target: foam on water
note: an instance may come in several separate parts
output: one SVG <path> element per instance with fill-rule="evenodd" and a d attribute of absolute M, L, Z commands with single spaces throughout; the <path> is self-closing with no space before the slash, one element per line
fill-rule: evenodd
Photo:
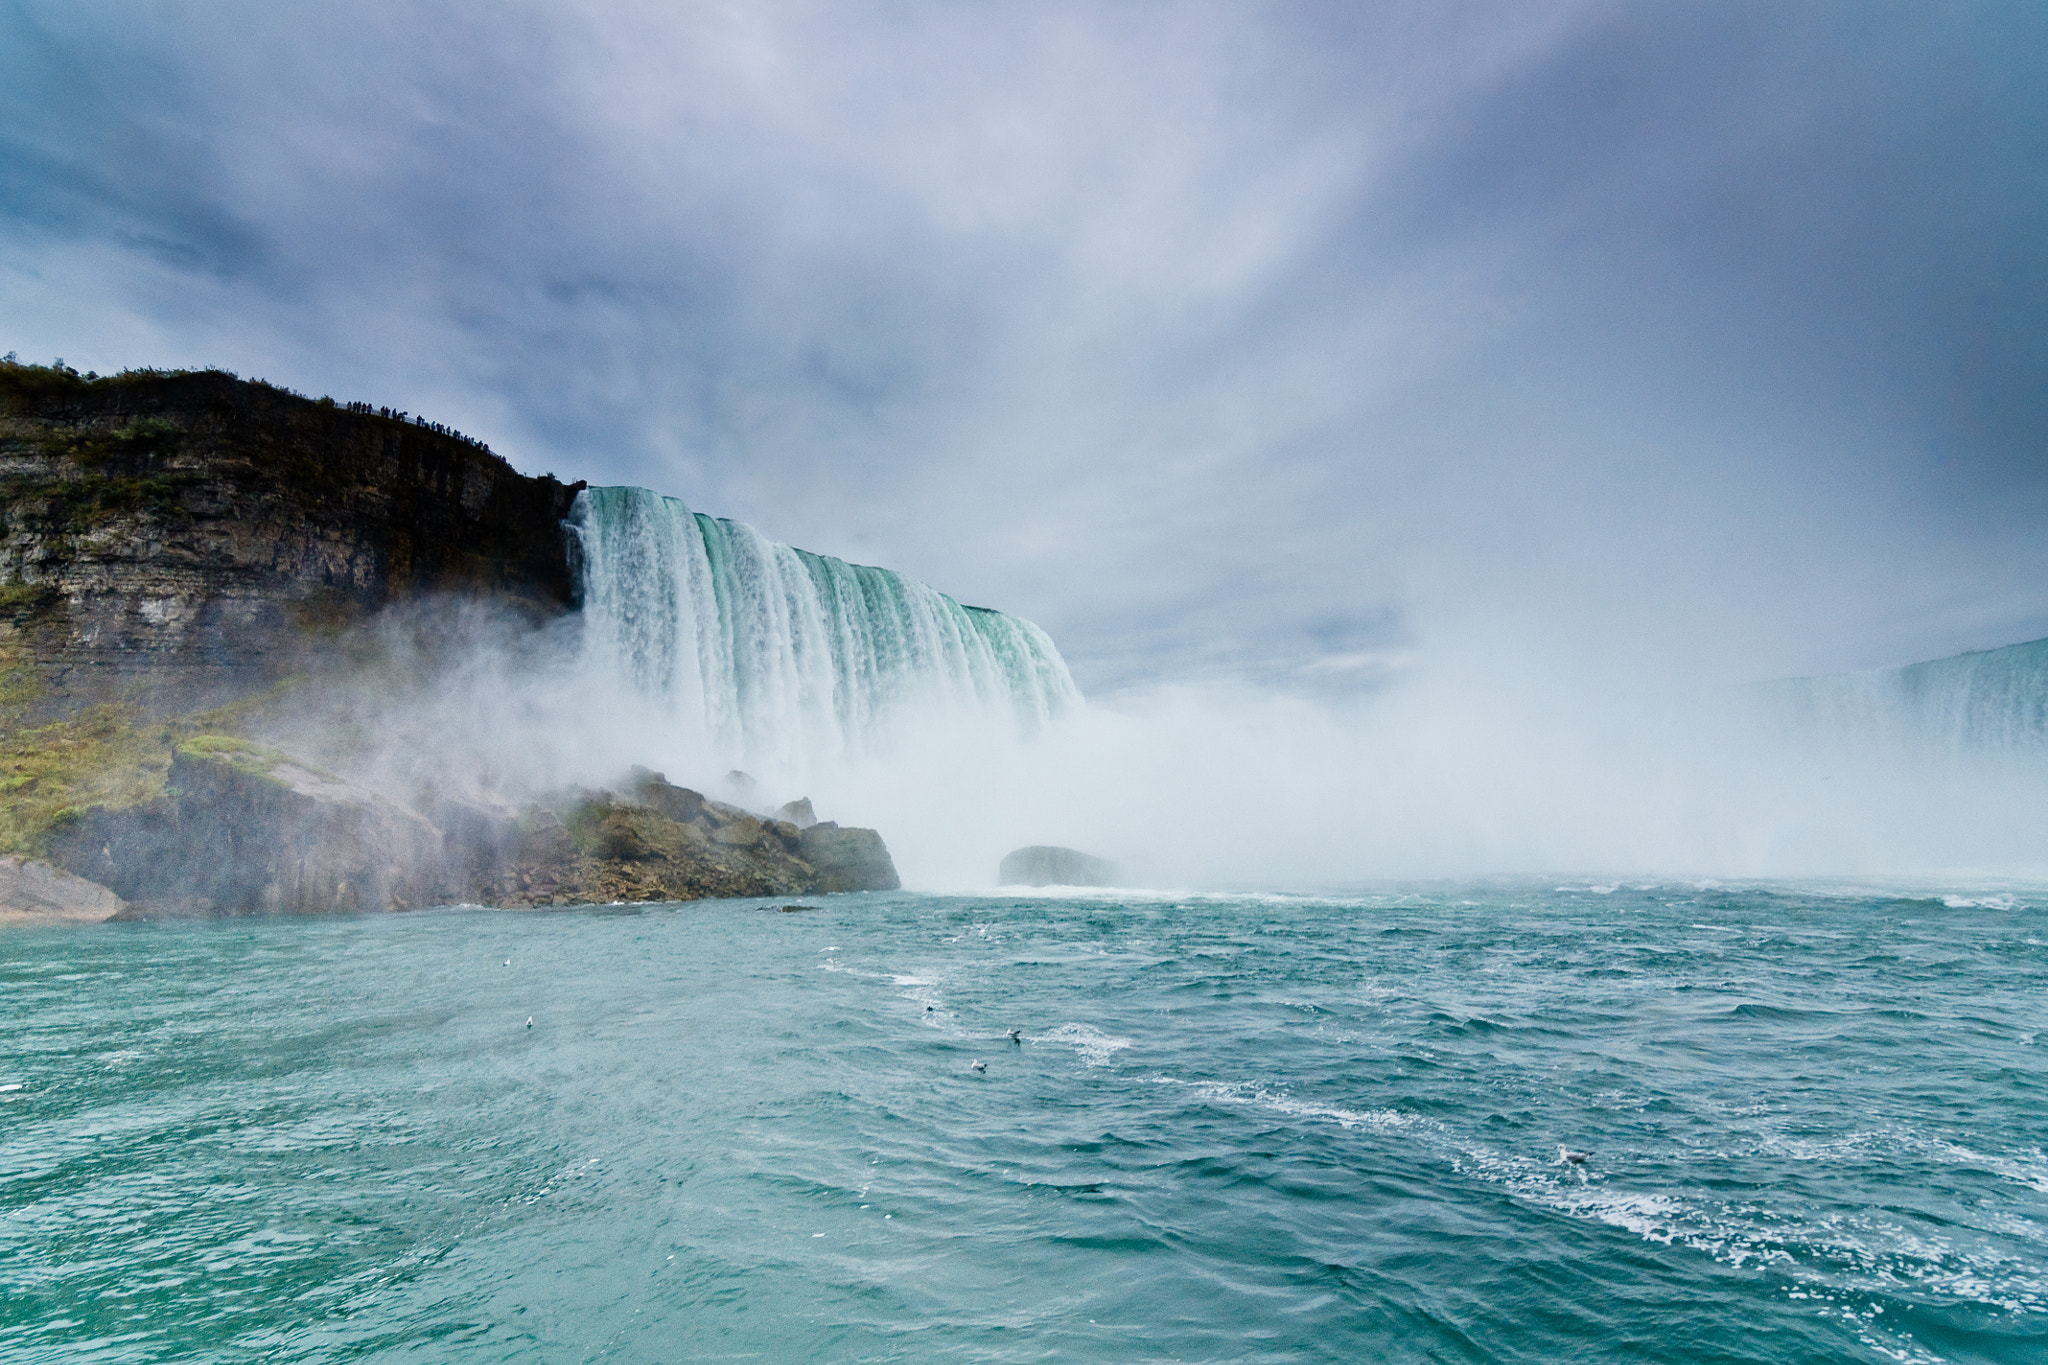
<path fill-rule="evenodd" d="M 1128 1049 L 1131 1045 L 1131 1039 L 1107 1034 L 1092 1025 L 1081 1023 L 1065 1023 L 1047 1031 L 1043 1036 L 1045 1041 L 1068 1045 L 1088 1066 L 1099 1067 L 1107 1065 L 1115 1053 Z"/>

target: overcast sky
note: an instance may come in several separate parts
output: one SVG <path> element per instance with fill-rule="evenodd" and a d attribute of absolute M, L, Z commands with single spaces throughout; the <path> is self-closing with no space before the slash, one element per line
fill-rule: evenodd
<path fill-rule="evenodd" d="M 304 391 L 409 408 L 482 436 L 525 471 L 654 487 L 798 545 L 890 567 L 1045 625 L 1094 694 L 1180 678 L 1236 677 L 1343 692 L 1439 651 L 1604 659 L 1725 679 L 1884 664 L 2048 635 L 2048 8 L 2036 3 L 1489 4 L 517 3 L 0 0 L 0 349 L 93 369 L 216 364 Z"/>

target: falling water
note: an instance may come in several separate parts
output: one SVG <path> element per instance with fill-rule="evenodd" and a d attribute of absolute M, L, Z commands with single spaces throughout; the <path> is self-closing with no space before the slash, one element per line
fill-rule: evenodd
<path fill-rule="evenodd" d="M 853 564 L 774 543 L 744 523 L 694 513 L 681 500 L 632 487 L 590 488 L 578 496 L 567 523 L 577 555 L 586 649 L 594 663 L 627 676 L 692 738 L 739 763 L 770 770 L 861 757 L 878 749 L 892 727 L 943 717 L 1032 733 L 1080 701 L 1068 670 L 1048 636 L 1029 621 L 974 607 L 884 569 Z"/>
<path fill-rule="evenodd" d="M 1841 743 L 1881 743 L 1901 746 L 1926 756 L 1956 758 L 1990 755 L 2023 757 L 2048 744 L 2048 639 L 1885 669 L 1780 682 L 1770 688 L 1783 716 L 1810 732 Z"/>

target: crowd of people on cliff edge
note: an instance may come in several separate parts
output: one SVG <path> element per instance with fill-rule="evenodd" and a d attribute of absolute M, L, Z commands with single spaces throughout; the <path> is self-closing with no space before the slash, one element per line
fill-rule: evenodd
<path fill-rule="evenodd" d="M 487 452 L 489 448 L 486 443 L 445 425 L 419 417 L 411 416 L 408 412 L 375 406 L 362 402 L 350 402 L 343 405 L 346 411 L 402 422 L 410 421 L 414 425 L 433 432 L 474 446 Z"/>

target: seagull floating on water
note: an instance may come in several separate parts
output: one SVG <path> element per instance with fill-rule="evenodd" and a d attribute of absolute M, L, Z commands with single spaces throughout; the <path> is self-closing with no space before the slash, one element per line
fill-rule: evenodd
<path fill-rule="evenodd" d="M 1571 1149 L 1564 1145 L 1560 1144 L 1558 1150 L 1558 1158 L 1553 1164 L 1581 1166 L 1592 1156 L 1590 1152 Z"/>
<path fill-rule="evenodd" d="M 971 1063 L 970 1068 L 973 1072 L 986 1074 L 987 1069 L 987 1062 L 977 1059 Z"/>
<path fill-rule="evenodd" d="M 534 1023 L 533 1019 L 530 1015 L 526 1021 L 525 1027 L 529 1030 L 533 1028 Z"/>
<path fill-rule="evenodd" d="M 1014 1043 L 1021 1044 L 1021 1030 L 1013 1028 L 1008 1031 L 1007 1035 L 1010 1041 Z"/>

